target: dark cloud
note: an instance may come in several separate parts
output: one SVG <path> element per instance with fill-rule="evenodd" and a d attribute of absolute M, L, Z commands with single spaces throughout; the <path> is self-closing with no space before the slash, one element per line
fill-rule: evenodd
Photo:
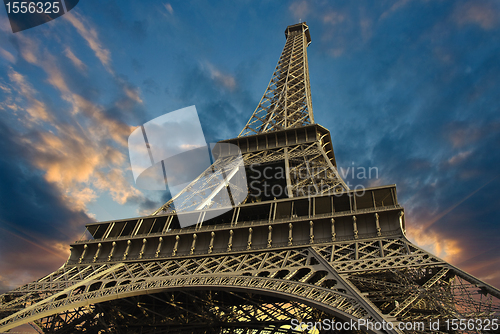
<path fill-rule="evenodd" d="M 82 224 L 93 220 L 83 212 L 74 210 L 65 203 L 59 190 L 52 184 L 46 181 L 41 173 L 34 169 L 29 162 L 31 152 L 18 143 L 22 141 L 20 136 L 3 123 L 0 123 L 0 176 L 0 200 L 2 204 L 0 208 L 0 216 L 4 223 L 34 232 L 41 237 L 49 237 L 59 240 L 66 240 L 68 235 L 73 236 L 76 231 L 81 229 Z"/>
<path fill-rule="evenodd" d="M 142 41 L 147 37 L 148 23 L 145 19 L 140 21 L 133 21 L 133 22 L 130 29 L 131 33 L 131 34 L 136 41 Z"/>
<path fill-rule="evenodd" d="M 0 269 L 0 293 L 12 288 L 21 283 L 25 283 L 47 274 L 56 269 L 65 261 L 67 246 L 59 248 L 72 242 L 84 231 L 83 225 L 95 221 L 81 210 L 74 209 L 64 201 L 64 197 L 55 185 L 46 181 L 42 174 L 30 165 L 30 151 L 19 144 L 22 140 L 18 133 L 11 130 L 4 122 L 0 122 L 0 204 Z M 24 263 L 30 269 L 18 270 L 19 263 Z"/>
<path fill-rule="evenodd" d="M 169 191 L 143 191 L 144 196 L 139 197 L 139 196 L 130 197 L 127 201 L 126 205 L 133 205 L 137 207 L 140 215 L 148 215 L 152 213 L 161 206 L 168 201 L 171 197 Z M 153 198 L 157 198 L 159 193 L 162 194 L 161 199 L 151 199 Z"/>
<path fill-rule="evenodd" d="M 159 93 L 160 87 L 158 83 L 152 78 L 148 78 L 143 81 L 143 85 L 145 88 L 145 92 L 152 94 L 157 94 Z"/>
<path fill-rule="evenodd" d="M 136 58 L 132 58 L 131 62 L 132 66 L 132 68 L 136 73 L 144 69 L 144 65 L 138 60 Z"/>
<path fill-rule="evenodd" d="M 147 33 L 149 25 L 147 19 L 137 20 L 130 20 L 125 17 L 123 6 L 123 2 L 112 0 L 103 2 L 99 1 L 94 1 L 94 8 L 100 8 L 100 13 L 105 13 L 106 18 L 111 26 L 124 34 L 119 36 L 125 36 L 130 39 L 135 43 L 143 43 L 147 37 Z"/>
<path fill-rule="evenodd" d="M 245 82 L 245 76 L 239 75 L 241 71 L 237 74 L 224 74 L 234 80 L 234 86 L 225 84 L 217 80 L 211 75 L 210 70 L 200 65 L 194 67 L 192 66 L 182 73 L 182 78 L 174 94 L 178 100 L 182 101 L 186 105 L 196 105 L 204 133 L 208 142 L 215 142 L 219 140 L 236 137 L 244 126 L 246 122 L 251 115 L 255 106 L 258 102 L 257 98 L 251 96 L 246 87 Z"/>
<path fill-rule="evenodd" d="M 132 84 L 128 78 L 124 75 L 118 75 L 113 78 L 114 87 L 119 88 L 114 92 L 113 100 L 105 110 L 105 114 L 112 119 L 121 123 L 136 126 L 143 123 L 147 116 L 147 111 L 143 104 L 141 94 L 141 90 L 136 85 Z"/>
<path fill-rule="evenodd" d="M 133 192 L 119 172 L 111 169 L 120 166 L 122 146 L 128 134 L 129 124 L 139 123 L 145 118 L 139 89 L 129 82 L 126 76 L 115 74 L 109 67 L 96 66 L 78 67 L 61 52 L 72 46 L 71 39 L 62 35 L 55 45 L 38 43 L 40 35 L 34 34 L 13 40 L 19 54 L 33 52 L 33 58 L 19 57 L 15 69 L 0 67 L 1 78 L 0 109 L 6 114 L 0 123 L 0 259 L 0 291 L 12 289 L 21 284 L 41 277 L 58 268 L 67 258 L 69 249 L 68 245 L 78 239 L 84 230 L 84 225 L 94 221 L 82 208 L 93 199 L 93 191 L 105 190 L 117 201 L 124 200 Z M 87 53 L 76 47 L 72 53 L 74 57 L 81 57 Z M 99 43 L 97 35 L 94 31 L 92 43 Z M 97 71 L 100 79 L 95 81 Z M 27 50 L 26 45 L 34 47 Z M 101 49 L 102 56 L 107 53 Z M 93 189 L 86 182 L 92 183 Z"/>
<path fill-rule="evenodd" d="M 500 285 L 500 274 L 496 273 L 500 260 L 494 254 L 500 231 L 498 223 L 500 156 L 498 148 L 500 141 L 499 99 L 497 92 L 500 69 L 499 27 L 493 20 L 500 12 L 491 2 L 425 2 L 413 1 L 390 7 L 385 4 L 364 5 L 322 4 L 328 8 L 311 8 L 312 17 L 324 18 L 322 22 L 309 21 L 313 43 L 309 49 L 312 91 L 316 121 L 331 129 L 338 164 L 342 167 L 378 167 L 380 180 L 359 180 L 346 177 L 353 184 L 397 184 L 399 200 L 405 205 L 410 238 L 432 250 L 440 250 L 440 255 L 496 285 Z M 483 266 L 474 266 L 473 262 L 484 254 Z M 369 35 L 363 35 L 362 22 L 370 26 Z M 457 11 L 463 14 L 462 21 L 457 22 Z M 320 32 L 313 31 L 313 24 L 318 26 Z"/>
<path fill-rule="evenodd" d="M 160 207 L 163 203 L 159 203 L 158 201 L 154 201 L 149 199 L 147 199 L 140 203 L 140 210 L 143 211 L 147 210 L 147 211 L 151 213 L 153 212 Z"/>

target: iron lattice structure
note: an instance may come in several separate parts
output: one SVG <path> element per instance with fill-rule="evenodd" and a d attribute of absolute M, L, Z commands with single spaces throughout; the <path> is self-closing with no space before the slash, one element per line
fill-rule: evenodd
<path fill-rule="evenodd" d="M 285 46 L 269 84 L 267 89 L 252 116 L 244 128 L 239 135 L 239 137 L 266 132 L 298 127 L 314 123 L 313 113 L 310 89 L 307 55 L 306 49 L 311 42 L 311 39 L 308 27 L 305 25 L 296 25 L 287 27 L 285 34 L 287 40 Z"/>
<path fill-rule="evenodd" d="M 370 188 L 360 191 L 349 190 L 338 174 L 329 131 L 313 122 L 308 76 L 306 47 L 311 42 L 307 25 L 303 23 L 286 28 L 287 42 L 270 84 L 252 117 L 238 138 L 225 141 L 239 146 L 248 176 L 260 187 L 256 191 L 252 186 L 245 202 L 229 210 L 221 210 L 226 203 L 217 201 L 221 187 L 220 177 L 228 184 L 235 169 L 231 153 L 220 154 L 212 169 L 214 177 L 198 178 L 179 194 L 177 209 L 170 201 L 149 216 L 89 224 L 87 229 L 92 238 L 72 243 L 69 260 L 56 272 L 0 296 L 0 333 L 28 322 L 44 333 L 304 333 L 290 324 L 293 319 L 312 322 L 328 319 L 343 323 L 361 320 L 374 324 L 406 322 L 416 324 L 413 329 L 364 327 L 339 332 L 404 333 L 496 332 L 491 324 L 499 319 L 500 291 L 411 243 L 406 239 L 404 210 L 398 202 L 395 185 Z M 445 323 L 453 319 L 473 319 L 477 324 L 464 330 L 454 330 Z M 268 181 L 259 177 L 265 168 L 286 171 Z M 277 185 L 287 191 L 277 196 L 261 191 Z M 195 226 L 179 229 L 179 218 L 190 219 Z M 439 321 L 439 326 L 431 331 L 427 324 Z M 489 330 L 479 329 L 478 323 L 485 325 L 489 321 Z"/>

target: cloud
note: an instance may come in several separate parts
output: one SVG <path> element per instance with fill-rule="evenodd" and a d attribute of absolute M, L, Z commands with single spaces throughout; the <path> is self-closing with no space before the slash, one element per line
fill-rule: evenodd
<path fill-rule="evenodd" d="M 89 187 L 85 188 L 70 190 L 69 188 L 64 195 L 63 195 L 66 199 L 68 203 L 72 203 L 72 207 L 79 210 L 86 211 L 88 203 L 94 202 L 98 198 L 98 194 L 94 190 Z M 92 213 L 86 212 L 91 217 L 93 217 Z"/>
<path fill-rule="evenodd" d="M 65 55 L 71 60 L 76 67 L 82 71 L 85 71 L 86 69 L 86 65 L 77 57 L 76 56 L 69 47 L 66 47 L 65 51 Z"/>
<path fill-rule="evenodd" d="M 471 151 L 462 151 L 464 152 L 460 152 L 449 159 L 448 158 L 448 163 L 451 165 L 455 165 L 462 162 L 463 161 L 469 157 L 471 153 Z"/>
<path fill-rule="evenodd" d="M 232 83 L 228 87 L 221 82 L 217 81 L 217 77 L 212 74 L 220 71 L 214 66 L 206 62 L 202 63 L 200 62 L 195 66 L 186 66 L 182 71 L 175 90 L 170 94 L 183 106 L 196 105 L 203 131 L 208 142 L 215 142 L 222 139 L 236 137 L 250 116 L 248 110 L 254 110 L 255 106 L 258 102 L 260 96 L 251 96 L 239 83 L 249 79 L 252 75 L 253 65 L 245 64 L 241 64 L 235 75 L 230 77 L 234 78 L 228 82 Z M 232 91 L 229 87 L 234 87 Z"/>
<path fill-rule="evenodd" d="M 496 2 L 490 1 L 471 1 L 464 3 L 458 3 L 453 14 L 453 19 L 460 27 L 469 24 L 475 24 L 486 30 L 491 30 L 498 26 L 500 19 L 500 8 Z"/>
<path fill-rule="evenodd" d="M 324 23 L 330 25 L 335 25 L 342 24 L 345 20 L 346 19 L 344 14 L 335 11 L 331 11 L 327 13 L 322 17 L 323 24 Z"/>
<path fill-rule="evenodd" d="M 289 7 L 289 9 L 292 14 L 296 20 L 300 20 L 305 21 L 306 17 L 310 10 L 309 5 L 307 1 L 294 1 Z"/>
<path fill-rule="evenodd" d="M 0 20 L 0 31 L 6 32 L 8 33 L 12 33 L 12 29 L 10 25 L 9 21 L 6 16 L 3 16 L 4 19 Z"/>
<path fill-rule="evenodd" d="M 331 128 L 337 161 L 341 167 L 347 165 L 341 161 L 354 161 L 359 165 L 378 167 L 380 179 L 369 183 L 397 184 L 399 202 L 405 207 L 406 224 L 409 238 L 418 245 L 478 277 L 498 286 L 498 251 L 488 252 L 489 260 L 480 266 L 472 266 L 473 259 L 498 243 L 498 205 L 492 198 L 499 196 L 498 179 L 500 160 L 498 145 L 500 138 L 498 115 L 498 97 L 494 91 L 492 75 L 500 75 L 497 53 L 485 45 L 494 35 L 477 28 L 473 35 L 478 42 L 471 47 L 463 41 L 462 31 L 452 26 L 442 34 L 432 28 L 421 35 L 413 30 L 412 35 L 404 33 L 388 34 L 386 30 L 373 31 L 372 41 L 377 39 L 377 45 L 369 44 L 341 59 L 339 66 L 332 62 L 332 71 L 324 74 L 329 80 L 324 80 L 324 85 L 332 83 L 322 94 L 334 96 L 328 105 L 321 105 L 315 100 L 316 120 L 321 121 L 321 109 L 328 108 L 338 110 L 332 114 L 323 112 L 323 118 L 336 120 L 322 125 Z M 436 59 L 433 49 L 437 44 L 450 55 L 450 63 Z M 401 23 L 395 14 L 384 21 L 388 31 Z M 436 22 L 448 17 L 446 13 L 430 21 Z M 415 50 L 430 50 L 416 54 Z"/>
<path fill-rule="evenodd" d="M 65 75 L 57 64 L 56 57 L 44 51 L 44 59 L 36 62 L 46 73 L 48 77 L 47 80 L 53 87 L 59 90 L 62 99 L 71 105 L 73 114 L 83 113 L 91 121 L 93 126 L 89 127 L 90 134 L 99 138 L 106 136 L 111 136 L 113 140 L 119 143 L 123 146 L 126 146 L 126 138 L 130 133 L 132 128 L 119 120 L 109 117 L 99 105 L 93 103 L 84 97 L 72 91 L 70 86 L 66 80 Z M 113 73 L 113 77 L 128 99 L 121 99 L 117 101 L 121 107 L 125 107 L 124 103 L 130 99 L 134 103 L 143 103 L 138 89 L 131 86 L 122 79 L 115 77 Z M 33 95 L 32 88 L 30 92 L 30 85 L 24 85 L 21 79 L 17 80 L 21 90 L 30 97 Z M 42 112 L 43 103 L 35 99 L 29 98 L 33 106 L 31 110 Z M 42 120 L 47 121 L 49 116 L 43 114 L 46 118 L 39 116 Z M 14 78 L 19 78 L 19 75 Z"/>
<path fill-rule="evenodd" d="M 8 72 L 9 79 L 13 83 L 16 90 L 19 96 L 23 96 L 27 100 L 28 104 L 25 109 L 29 115 L 32 122 L 37 123 L 40 121 L 49 121 L 51 118 L 44 103 L 36 99 L 35 96 L 37 93 L 31 85 L 29 84 L 24 76 L 10 68 Z"/>
<path fill-rule="evenodd" d="M 226 88 L 232 91 L 236 88 L 236 81 L 234 77 L 230 75 L 226 74 L 222 72 L 212 64 L 210 62 L 206 61 L 205 63 L 204 61 L 204 68 L 206 68 L 212 79 Z"/>
<path fill-rule="evenodd" d="M 160 87 L 158 83 L 153 79 L 152 78 L 148 78 L 143 81 L 143 85 L 146 87 L 145 91 L 150 93 L 153 94 L 158 94 Z"/>
<path fill-rule="evenodd" d="M 163 4 L 164 8 L 167 10 L 170 15 L 173 15 L 174 11 L 170 3 L 167 3 Z"/>
<path fill-rule="evenodd" d="M 405 6 L 410 2 L 413 0 L 398 0 L 387 10 L 385 11 L 381 14 L 379 19 L 382 20 L 383 20 L 387 18 L 391 15 Z"/>
<path fill-rule="evenodd" d="M 0 291 L 9 290 L 21 284 L 44 276 L 57 268 L 67 259 L 68 245 L 80 236 L 86 224 L 95 220 L 87 212 L 90 204 L 106 193 L 118 204 L 135 203 L 140 211 L 154 204 L 133 186 L 126 154 L 127 138 L 133 128 L 129 124 L 144 116 L 143 102 L 139 88 L 131 84 L 126 77 L 115 74 L 111 66 L 111 54 L 99 39 L 97 31 L 82 15 L 74 13 L 67 19 L 87 43 L 74 48 L 70 46 L 73 40 L 63 35 L 46 45 L 43 38 L 33 38 L 25 34 L 17 34 L 13 44 L 20 56 L 15 68 L 5 67 L 5 82 L 0 79 L 0 110 L 7 112 L 0 122 L 0 225 L 0 265 L 2 269 L 0 280 Z M 88 70 L 97 65 L 103 65 L 107 71 L 100 71 L 99 80 L 105 80 L 112 94 L 104 99 Z M 87 45 L 97 58 L 79 58 L 76 54 L 83 54 Z M 43 87 L 38 90 L 33 87 Z"/>
<path fill-rule="evenodd" d="M 451 121 L 445 128 L 444 131 L 446 139 L 452 144 L 454 148 L 461 148 L 472 145 L 489 133 L 495 132 L 500 129 L 500 123 L 494 122 L 486 125 L 478 124 L 472 124 L 468 122 Z"/>
<path fill-rule="evenodd" d="M 6 290 L 45 275 L 60 266 L 66 259 L 68 254 L 67 244 L 75 240 L 83 231 L 83 225 L 92 221 L 80 208 L 71 206 L 72 202 L 67 202 L 64 195 L 56 185 L 47 181 L 31 164 L 31 153 L 23 144 L 23 135 L 16 132 L 2 120 L 0 126 L 0 192 L 0 258 L 1 277 L 0 290 Z M 30 269 L 20 268 L 20 264 L 26 264 Z"/>
<path fill-rule="evenodd" d="M 113 73 L 113 71 L 111 68 L 111 58 L 110 51 L 104 47 L 99 39 L 98 34 L 95 28 L 91 26 L 89 22 L 85 18 L 74 11 L 72 11 L 63 16 L 67 21 L 69 21 L 78 32 L 87 42 L 89 47 L 94 51 L 95 55 L 106 69 L 108 72 Z"/>
<path fill-rule="evenodd" d="M 368 43 L 371 38 L 376 26 L 374 26 L 375 19 L 374 9 L 363 6 L 350 7 L 335 5 L 324 5 L 329 3 L 324 3 L 311 10 L 311 17 L 323 23 L 323 27 L 319 40 L 320 46 L 319 48 L 329 55 L 333 57 L 337 58 L 345 54 L 345 52 L 352 52 L 359 49 Z"/>
<path fill-rule="evenodd" d="M 38 62 L 39 47 L 39 43 L 33 39 L 28 38 L 24 35 L 19 35 L 18 40 L 17 40 L 19 44 L 20 52 L 21 57 L 29 63 L 33 64 L 37 64 Z"/>
<path fill-rule="evenodd" d="M 74 92 L 72 83 L 67 82 L 68 75 L 58 63 L 57 57 L 43 48 L 28 52 L 28 46 L 38 46 L 38 44 L 25 36 L 19 46 L 26 61 L 39 66 L 47 75 L 47 82 L 59 92 L 61 99 L 70 105 L 71 115 L 60 115 L 54 110 L 49 109 L 41 96 L 32 86 L 23 75 L 11 69 L 9 71 L 10 86 L 15 90 L 8 88 L 8 101 L 17 101 L 8 105 L 11 109 L 15 108 L 24 125 L 32 127 L 31 133 L 20 140 L 22 144 L 29 148 L 30 160 L 33 166 L 44 172 L 44 178 L 61 189 L 61 197 L 75 207 L 84 210 L 87 204 L 98 198 L 96 191 L 109 192 L 114 200 L 123 205 L 131 198 L 142 198 L 142 194 L 125 179 L 128 161 L 122 151 L 127 146 L 127 138 L 133 128 L 110 114 L 102 107 L 79 94 Z M 111 72 L 112 78 L 123 94 L 114 104 L 122 110 L 129 110 L 142 102 L 139 89 L 131 85 L 125 79 L 116 76 Z M 74 62 L 76 58 L 69 48 L 65 46 L 65 55 Z M 32 56 L 36 53 L 44 56 L 39 58 Z M 38 127 L 34 128 L 35 123 Z"/>
<path fill-rule="evenodd" d="M 411 224 L 407 224 L 407 234 L 410 240 L 414 241 L 414 243 L 428 250 L 433 254 L 451 263 L 456 263 L 463 255 L 463 249 L 460 240 L 455 240 L 448 237 L 446 233 L 439 233 L 433 230 L 426 229 L 422 226 L 415 222 L 411 222 Z"/>
<path fill-rule="evenodd" d="M 141 192 L 135 188 L 131 186 L 129 182 L 123 177 L 123 170 L 119 168 L 113 168 L 110 170 L 105 171 L 107 172 L 97 171 L 96 174 L 97 178 L 94 184 L 98 189 L 105 191 L 109 191 L 114 201 L 120 204 L 126 204 L 130 200 L 138 197 L 142 198 L 143 197 Z M 148 202 L 147 198 L 145 201 Z"/>
<path fill-rule="evenodd" d="M 143 101 L 141 97 L 140 96 L 140 92 L 138 88 L 124 87 L 125 94 L 132 100 L 138 103 L 143 103 Z"/>
<path fill-rule="evenodd" d="M 63 129 L 59 129 L 57 135 L 50 132 L 44 132 L 38 133 L 34 139 L 27 139 L 23 142 L 32 146 L 34 150 L 34 165 L 45 172 L 45 177 L 48 182 L 58 183 L 64 188 L 71 186 L 73 182 L 88 182 L 90 177 L 96 168 L 100 166 L 104 157 L 91 142 L 86 139 L 76 128 L 67 126 Z"/>
<path fill-rule="evenodd" d="M 0 47 L 0 56 L 2 57 L 8 61 L 12 63 L 15 63 L 16 59 L 15 58 L 11 53 L 4 49 Z"/>

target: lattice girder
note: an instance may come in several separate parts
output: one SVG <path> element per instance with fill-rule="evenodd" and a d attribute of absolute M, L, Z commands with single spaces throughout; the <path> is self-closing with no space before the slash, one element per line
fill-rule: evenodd
<path fill-rule="evenodd" d="M 319 244 L 310 248 L 306 247 L 269 251 L 174 259 L 163 261 L 121 263 L 113 266 L 67 266 L 51 276 L 53 280 L 83 278 L 77 284 L 73 279 L 68 287 L 42 301 L 32 300 L 34 304 L 11 318 L 15 323 L 32 321 L 46 314 L 61 313 L 65 318 L 70 310 L 78 310 L 86 305 L 105 303 L 111 300 L 183 287 L 214 290 L 224 287 L 237 291 L 244 289 L 270 296 L 286 295 L 287 300 L 294 297 L 297 302 L 311 305 L 311 301 L 324 303 L 339 308 L 334 315 L 343 318 L 347 315 L 360 318 L 367 315 L 367 310 L 376 311 L 371 317 L 409 321 L 463 317 L 488 318 L 498 318 L 500 307 L 497 290 L 478 280 L 471 280 L 470 276 L 410 243 L 405 238 L 381 238 L 372 240 L 366 239 Z M 88 312 L 81 312 L 76 315 L 72 314 L 73 319 L 80 317 L 89 318 Z M 94 267 L 99 273 L 85 276 Z M 36 284 L 47 284 L 39 281 L 30 287 L 36 290 Z"/>
<path fill-rule="evenodd" d="M 310 89 L 307 55 L 307 47 L 310 43 L 309 29 L 305 22 L 296 25 L 288 27 L 286 33 L 287 40 L 275 70 L 268 86 L 262 98 L 252 116 L 244 128 L 239 135 L 240 137 L 258 133 L 280 130 L 302 126 L 314 123 Z"/>
<path fill-rule="evenodd" d="M 279 253 L 264 252 L 220 257 L 214 263 L 209 257 L 142 263 L 120 263 L 102 272 L 71 286 L 0 321 L 0 330 L 5 330 L 23 323 L 65 312 L 72 309 L 76 310 L 87 305 L 102 303 L 107 301 L 160 292 L 167 290 L 191 287 L 195 290 L 214 290 L 227 289 L 233 291 L 251 291 L 255 293 L 284 298 L 306 304 L 344 319 L 358 319 L 364 317 L 375 318 L 381 316 L 367 307 L 364 300 L 352 290 L 351 286 L 332 270 L 323 266 L 319 257 L 312 249 L 299 250 L 287 250 Z"/>
<path fill-rule="evenodd" d="M 230 174 L 240 160 L 233 157 L 221 156 L 212 165 L 181 192 L 152 214 L 156 215 L 168 212 L 186 212 L 199 210 L 199 206 L 220 184 L 221 180 L 225 180 L 231 190 L 231 198 L 241 198 L 245 196 L 244 192 L 248 190 L 247 198 L 243 203 L 250 202 L 255 197 L 251 192 L 252 184 L 251 171 L 255 168 L 279 164 L 287 183 L 280 188 L 280 193 L 286 193 L 286 197 L 312 196 L 322 194 L 333 194 L 349 190 L 348 186 L 341 177 L 337 169 L 329 132 L 318 124 L 296 129 L 291 129 L 241 138 L 232 139 L 220 142 L 238 146 L 242 154 L 241 158 L 246 172 L 247 185 L 245 189 L 234 180 L 223 176 Z M 234 200 L 226 199 L 212 202 L 203 209 L 231 207 Z"/>
<path fill-rule="evenodd" d="M 353 283 L 384 315 L 396 318 L 400 321 L 421 321 L 440 320 L 444 327 L 444 320 L 463 319 L 500 319 L 500 291 L 421 249 L 413 245 L 404 238 L 389 239 L 383 238 L 374 239 L 369 241 L 348 242 L 319 247 L 315 247 L 316 251 L 349 281 Z"/>
<path fill-rule="evenodd" d="M 253 333 L 301 333 L 290 328 L 290 319 L 302 316 L 319 320 L 327 315 L 323 312 L 293 301 L 284 301 L 277 299 L 264 301 L 262 296 L 242 292 L 222 291 L 201 291 L 186 290 L 182 291 L 168 292 L 126 298 L 119 301 L 114 301 L 98 304 L 86 315 L 94 319 L 67 323 L 57 332 L 66 333 L 84 332 L 90 330 L 96 332 L 103 329 L 109 332 L 172 333 L 220 333 L 239 332 L 249 330 Z M 104 319 L 99 315 L 103 313 L 107 315 Z M 51 324 L 55 321 L 47 321 L 46 325 Z M 99 324 L 99 318 L 103 323 Z"/>

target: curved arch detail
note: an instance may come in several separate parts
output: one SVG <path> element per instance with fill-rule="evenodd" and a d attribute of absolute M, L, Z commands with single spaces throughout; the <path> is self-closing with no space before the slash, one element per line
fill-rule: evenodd
<path fill-rule="evenodd" d="M 206 275 L 208 276 L 174 277 L 153 277 L 146 280 L 133 280 L 124 286 L 118 283 L 112 287 L 76 294 L 72 294 L 73 290 L 79 289 L 80 285 L 72 286 L 40 302 L 3 319 L 0 325 L 0 331 L 6 331 L 10 329 L 35 320 L 59 313 L 66 310 L 107 301 L 145 294 L 149 294 L 177 288 L 228 290 L 239 290 L 254 291 L 267 295 L 290 298 L 336 315 L 346 320 L 366 317 L 368 313 L 358 301 L 353 296 L 331 289 L 324 288 L 300 282 L 253 276 L 234 276 Z M 59 297 L 66 294 L 65 298 Z M 100 282 L 97 280 L 92 283 Z"/>

